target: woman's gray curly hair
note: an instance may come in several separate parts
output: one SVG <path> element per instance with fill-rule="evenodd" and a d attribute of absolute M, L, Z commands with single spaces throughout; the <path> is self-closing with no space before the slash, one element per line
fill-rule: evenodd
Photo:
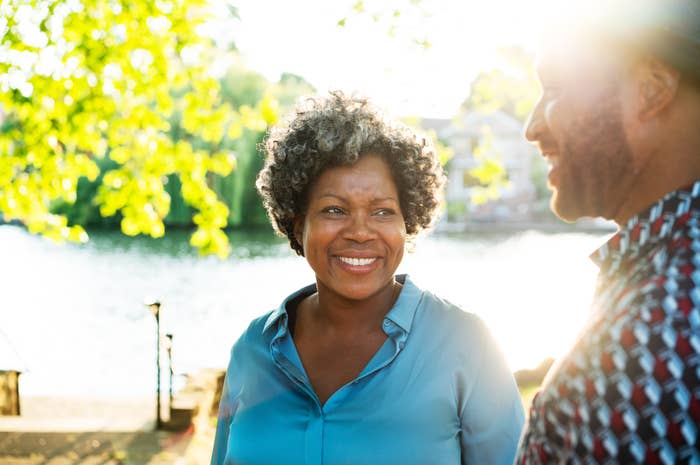
<path fill-rule="evenodd" d="M 361 156 L 372 153 L 380 156 L 389 166 L 399 194 L 399 201 L 409 239 L 414 237 L 422 230 L 431 226 L 436 216 L 440 190 L 444 183 L 444 176 L 434 148 L 429 139 L 419 136 L 408 127 L 387 121 L 365 99 L 350 97 L 336 90 L 327 97 L 308 97 L 297 107 L 295 115 L 287 125 L 274 127 L 262 147 L 266 155 L 265 165 L 258 176 L 256 185 L 272 223 L 277 232 L 287 237 L 292 248 L 300 255 L 304 255 L 303 246 L 294 234 L 294 220 L 306 212 L 308 192 L 313 182 L 328 168 L 354 165 Z"/>

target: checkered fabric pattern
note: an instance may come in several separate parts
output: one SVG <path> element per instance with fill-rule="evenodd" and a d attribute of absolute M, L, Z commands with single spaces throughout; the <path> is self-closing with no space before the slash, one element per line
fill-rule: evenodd
<path fill-rule="evenodd" d="M 643 464 L 663 465 L 674 464 L 700 465 L 699 439 L 700 419 L 700 180 L 692 186 L 669 194 L 648 210 L 634 218 L 591 257 L 600 267 L 591 319 L 570 352 L 551 369 L 531 407 L 527 428 L 523 434 L 516 462 L 521 465 L 558 464 L 576 465 Z"/>

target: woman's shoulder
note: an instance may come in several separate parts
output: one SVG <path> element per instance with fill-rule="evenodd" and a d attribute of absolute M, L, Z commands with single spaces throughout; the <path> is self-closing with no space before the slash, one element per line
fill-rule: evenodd
<path fill-rule="evenodd" d="M 488 336 L 488 330 L 482 320 L 477 314 L 465 310 L 447 299 L 421 287 L 406 277 L 404 284 L 405 298 L 399 300 L 404 312 L 410 307 L 414 308 L 412 320 L 413 322 L 411 332 L 416 332 L 428 338 L 442 337 L 469 342 L 469 341 L 482 340 Z M 404 313 L 404 318 L 409 317 Z"/>
<path fill-rule="evenodd" d="M 243 333 L 243 336 L 248 336 L 257 335 L 261 334 L 272 325 L 273 325 L 275 321 L 281 318 L 281 312 L 279 308 L 275 308 L 253 319 L 249 324 L 247 328 Z"/>
<path fill-rule="evenodd" d="M 441 359 L 446 357 L 467 371 L 480 365 L 480 361 L 487 354 L 494 354 L 499 351 L 498 346 L 490 330 L 482 318 L 474 312 L 466 311 L 458 305 L 430 291 L 424 291 L 411 331 L 411 336 L 423 352 L 438 354 Z"/>
<path fill-rule="evenodd" d="M 257 344 L 263 341 L 267 341 L 277 332 L 280 324 L 287 324 L 287 312 L 290 302 L 293 303 L 311 293 L 315 292 L 316 288 L 313 284 L 301 288 L 290 294 L 284 299 L 279 306 L 253 319 L 237 340 L 236 345 Z"/>
<path fill-rule="evenodd" d="M 415 308 L 416 316 L 427 319 L 437 324 L 468 326 L 481 324 L 481 319 L 474 313 L 466 311 L 459 306 L 416 283 L 412 278 L 407 275 L 399 275 L 398 279 L 403 285 L 403 289 L 397 304 L 405 308 Z"/>
<path fill-rule="evenodd" d="M 475 313 L 464 309 L 458 305 L 428 290 L 424 290 L 421 308 L 426 318 L 449 327 L 453 327 L 457 326 L 461 331 L 467 328 L 473 328 L 476 330 L 483 330 L 485 327 L 483 320 Z"/>
<path fill-rule="evenodd" d="M 263 333 L 265 332 L 266 324 L 277 310 L 275 309 L 253 319 L 233 344 L 232 351 L 240 351 L 252 346 L 259 345 L 262 341 Z"/>

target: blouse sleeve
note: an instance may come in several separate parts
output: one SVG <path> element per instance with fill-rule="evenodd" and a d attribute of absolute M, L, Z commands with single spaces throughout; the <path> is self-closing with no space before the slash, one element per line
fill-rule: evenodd
<path fill-rule="evenodd" d="M 461 401 L 462 408 L 460 413 L 461 431 L 462 465 L 512 465 L 524 421 L 524 412 L 521 399 L 512 374 L 494 339 L 484 324 L 480 322 L 480 334 L 475 338 L 479 341 L 472 346 L 475 352 L 471 356 L 479 355 L 478 369 L 471 383 L 466 379 L 462 393 L 465 398 Z"/>
<path fill-rule="evenodd" d="M 236 375 L 236 370 L 234 362 L 235 358 L 235 345 L 231 353 L 231 359 L 226 373 L 221 397 L 217 417 L 217 425 L 214 443 L 211 460 L 211 465 L 223 465 L 226 456 L 231 423 L 235 415 L 238 404 L 238 394 L 241 389 L 237 386 Z"/>

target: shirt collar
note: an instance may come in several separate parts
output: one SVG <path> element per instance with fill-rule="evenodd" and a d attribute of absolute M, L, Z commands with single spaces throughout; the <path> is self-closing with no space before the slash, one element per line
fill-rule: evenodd
<path fill-rule="evenodd" d="M 423 291 L 414 284 L 407 275 L 396 275 L 396 280 L 404 285 L 394 305 L 387 314 L 386 318 L 392 321 L 408 334 L 410 332 L 415 313 L 422 296 Z M 291 301 L 303 295 L 309 295 L 316 292 L 316 284 L 311 284 L 297 291 L 290 295 L 269 315 L 263 328 L 263 333 L 267 331 L 272 327 L 276 327 L 279 329 L 287 327 L 287 304 Z"/>
<path fill-rule="evenodd" d="M 316 292 L 316 284 L 312 284 L 302 288 L 290 295 L 269 315 L 263 328 L 263 333 L 267 331 L 271 327 L 277 323 L 281 319 L 283 319 L 283 326 L 286 327 L 287 323 L 287 304 L 291 301 L 303 295 L 306 296 Z"/>
<path fill-rule="evenodd" d="M 394 305 L 385 317 L 392 321 L 408 334 L 410 332 L 415 313 L 422 296 L 422 290 L 416 286 L 406 274 L 396 276 L 397 281 L 403 284 L 402 289 Z"/>
<path fill-rule="evenodd" d="M 593 253 L 590 257 L 599 268 L 617 270 L 625 257 L 636 257 L 640 249 L 654 245 L 669 237 L 672 231 L 684 225 L 690 218 L 692 211 L 700 212 L 700 181 L 697 181 L 692 185 L 667 194 L 653 205 L 631 219 L 601 247 Z"/>

